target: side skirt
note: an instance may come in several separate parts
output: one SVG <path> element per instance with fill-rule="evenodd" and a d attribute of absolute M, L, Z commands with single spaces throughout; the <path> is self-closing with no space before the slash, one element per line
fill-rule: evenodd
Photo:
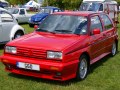
<path fill-rule="evenodd" d="M 104 57 L 111 53 L 112 52 L 107 52 L 109 53 L 105 53 L 94 59 L 90 61 L 90 65 L 98 61 Z"/>

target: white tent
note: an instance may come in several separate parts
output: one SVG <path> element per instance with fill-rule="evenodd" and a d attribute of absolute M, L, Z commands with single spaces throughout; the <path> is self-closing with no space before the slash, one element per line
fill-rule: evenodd
<path fill-rule="evenodd" d="M 25 4 L 25 7 L 40 7 L 40 4 L 34 1 L 35 0 L 30 0 L 29 2 Z"/>

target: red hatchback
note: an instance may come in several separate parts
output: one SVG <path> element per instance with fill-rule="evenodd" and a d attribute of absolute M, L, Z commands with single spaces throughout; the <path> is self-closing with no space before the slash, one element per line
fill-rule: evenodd
<path fill-rule="evenodd" d="M 90 65 L 94 63 L 109 54 L 113 55 L 113 57 L 116 53 L 118 46 L 118 34 L 115 26 L 111 19 L 105 14 L 104 13 L 84 12 L 60 12 L 58 13 L 52 14 L 47 17 L 39 26 L 33 33 L 29 34 L 17 39 L 10 42 L 5 46 L 4 54 L 1 56 L 1 60 L 5 66 L 6 70 L 13 73 L 36 77 L 63 81 L 71 79 L 76 77 L 80 80 L 83 80 L 87 76 Z"/>

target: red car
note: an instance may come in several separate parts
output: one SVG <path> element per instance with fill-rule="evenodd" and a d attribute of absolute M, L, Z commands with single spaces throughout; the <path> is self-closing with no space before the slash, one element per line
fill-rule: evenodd
<path fill-rule="evenodd" d="M 60 12 L 52 14 L 45 19 L 33 33 L 29 34 L 17 39 L 10 42 L 5 46 L 4 54 L 1 56 L 1 60 L 5 66 L 5 69 L 10 72 L 23 75 L 36 77 L 41 78 L 64 81 L 71 79 L 76 77 L 77 79 L 81 80 L 85 79 L 88 73 L 90 65 L 94 63 L 109 54 L 113 56 L 116 54 L 118 46 L 118 35 L 117 30 L 112 21 L 107 15 L 103 13 L 85 12 Z"/>

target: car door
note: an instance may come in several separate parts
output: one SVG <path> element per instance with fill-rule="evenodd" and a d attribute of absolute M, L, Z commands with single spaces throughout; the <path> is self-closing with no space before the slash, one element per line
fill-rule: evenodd
<path fill-rule="evenodd" d="M 101 14 L 100 16 L 103 22 L 104 29 L 105 43 L 105 53 L 110 52 L 112 47 L 112 45 L 114 41 L 114 37 L 115 29 L 110 18 L 105 14 Z"/>
<path fill-rule="evenodd" d="M 23 23 L 27 21 L 26 15 L 25 14 L 25 10 L 24 9 L 20 9 L 19 14 L 19 15 L 18 19 L 19 23 Z"/>
<path fill-rule="evenodd" d="M 104 52 L 104 42 L 103 29 L 101 21 L 99 16 L 97 15 L 93 16 L 91 16 L 90 21 L 90 40 L 91 48 L 90 46 L 91 59 L 92 59 L 91 63 L 93 63 L 97 61 Z M 100 34 L 95 34 L 94 36 L 93 31 L 94 30 L 96 29 L 99 29 L 100 30 Z"/>
<path fill-rule="evenodd" d="M 1 29 L 0 34 L 1 32 L 0 38 L 1 42 L 5 42 L 10 40 L 10 34 L 12 27 L 15 25 L 14 21 L 13 16 L 5 11 L 2 11 L 0 15 L 1 19 L 0 26 L 0 31 Z"/>

